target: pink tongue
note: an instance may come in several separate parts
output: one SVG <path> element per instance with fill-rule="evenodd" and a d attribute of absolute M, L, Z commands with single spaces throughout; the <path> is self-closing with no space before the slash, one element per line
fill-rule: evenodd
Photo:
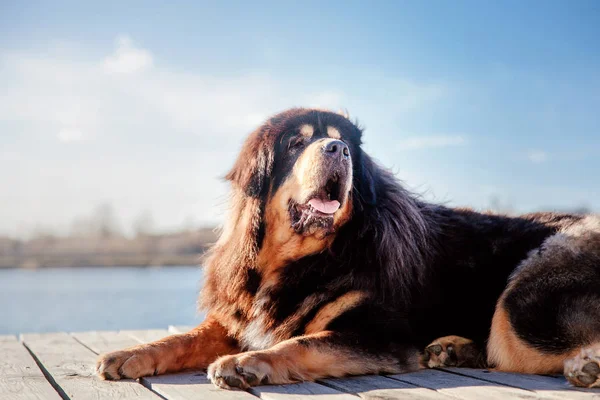
<path fill-rule="evenodd" d="M 339 209 L 340 205 L 339 201 L 335 200 L 329 201 L 324 201 L 320 199 L 314 198 L 307 203 L 315 209 L 325 214 L 333 214 Z"/>

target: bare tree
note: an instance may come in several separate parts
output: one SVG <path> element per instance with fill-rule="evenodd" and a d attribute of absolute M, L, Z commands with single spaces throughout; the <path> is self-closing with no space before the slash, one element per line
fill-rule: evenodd
<path fill-rule="evenodd" d="M 137 237 L 152 235 L 155 231 L 155 225 L 153 216 L 150 211 L 146 210 L 136 217 L 133 223 L 133 231 Z"/>
<path fill-rule="evenodd" d="M 101 238 L 107 238 L 121 235 L 117 216 L 113 206 L 109 203 L 103 203 L 98 206 L 93 213 L 92 220 L 97 233 Z"/>

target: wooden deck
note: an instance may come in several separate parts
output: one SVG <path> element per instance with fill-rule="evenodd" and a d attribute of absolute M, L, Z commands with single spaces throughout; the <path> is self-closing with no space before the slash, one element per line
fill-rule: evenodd
<path fill-rule="evenodd" d="M 355 399 L 429 399 L 600 399 L 600 391 L 570 388 L 563 377 L 509 374 L 467 369 L 428 370 L 407 374 L 387 376 L 369 376 L 323 380 L 316 383 L 305 383 L 277 386 L 264 386 L 253 388 L 248 391 L 228 391 L 215 388 L 206 378 L 205 373 L 201 371 L 143 378 L 138 381 L 128 380 L 113 382 L 99 380 L 94 374 L 93 370 L 97 354 L 158 339 L 170 333 L 185 331 L 187 327 L 169 327 L 169 329 L 140 331 L 53 333 L 49 334 L 24 334 L 19 338 L 12 336 L 0 336 L 0 399 L 181 399 L 210 399 L 249 400 L 259 398 L 269 400 L 292 399 L 332 400 Z"/>

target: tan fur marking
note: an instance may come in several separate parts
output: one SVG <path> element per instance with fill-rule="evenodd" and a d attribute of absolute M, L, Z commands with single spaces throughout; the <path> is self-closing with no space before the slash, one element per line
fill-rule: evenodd
<path fill-rule="evenodd" d="M 326 295 L 321 293 L 317 293 L 310 295 L 301 303 L 296 312 L 287 318 L 278 326 L 274 329 L 274 336 L 278 338 L 280 341 L 288 339 L 292 337 L 292 333 L 297 330 L 305 317 L 318 306 L 318 304 L 326 298 Z"/>
<path fill-rule="evenodd" d="M 330 138 L 337 139 L 341 139 L 341 135 L 338 129 L 334 127 L 330 126 L 328 126 L 327 129 L 327 133 Z"/>
<path fill-rule="evenodd" d="M 358 291 L 351 291 L 339 297 L 335 300 L 327 304 L 320 309 L 316 315 L 306 327 L 305 330 L 305 334 L 317 333 L 324 330 L 329 322 L 338 317 L 346 311 L 353 308 L 361 302 L 365 297 L 365 293 Z"/>
<path fill-rule="evenodd" d="M 551 374 L 563 372 L 563 365 L 565 360 L 574 356 L 578 351 L 578 349 L 559 355 L 553 354 L 545 354 L 523 342 L 516 334 L 510 323 L 509 316 L 503 305 L 503 299 L 501 298 L 498 303 L 493 317 L 490 337 L 488 343 L 488 363 L 494 367 L 494 370 L 506 372 L 513 372 L 535 374 Z"/>
<path fill-rule="evenodd" d="M 313 136 L 314 132 L 314 128 L 313 126 L 308 124 L 305 124 L 301 126 L 299 130 L 300 134 L 308 138 L 310 138 Z"/>

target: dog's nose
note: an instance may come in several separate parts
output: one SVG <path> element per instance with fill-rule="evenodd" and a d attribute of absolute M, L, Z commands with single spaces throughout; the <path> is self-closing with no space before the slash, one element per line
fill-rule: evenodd
<path fill-rule="evenodd" d="M 339 140 L 330 140 L 323 146 L 323 150 L 325 154 L 331 156 L 335 156 L 343 158 L 349 158 L 350 155 L 348 147 L 345 143 Z"/>

